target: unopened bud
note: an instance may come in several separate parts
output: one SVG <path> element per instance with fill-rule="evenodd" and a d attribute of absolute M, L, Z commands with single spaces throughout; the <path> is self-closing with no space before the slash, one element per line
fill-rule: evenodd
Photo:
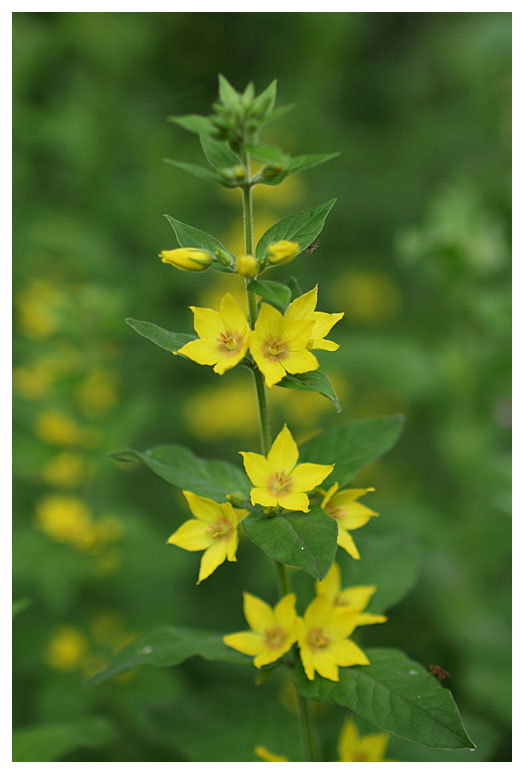
<path fill-rule="evenodd" d="M 164 250 L 159 253 L 162 262 L 169 264 L 181 270 L 188 271 L 204 271 L 212 261 L 212 257 L 208 252 L 192 247 L 187 247 L 170 250 Z"/>
<path fill-rule="evenodd" d="M 300 251 L 300 247 L 298 243 L 285 240 L 280 240 L 271 244 L 270 243 L 266 256 L 270 263 L 275 264 L 285 264 L 292 260 Z"/>
<path fill-rule="evenodd" d="M 226 498 L 233 506 L 238 507 L 242 507 L 246 501 L 246 496 L 239 492 L 235 492 L 227 494 Z"/>
<path fill-rule="evenodd" d="M 230 254 L 223 250 L 218 247 L 215 251 L 215 255 L 220 264 L 226 267 L 230 266 L 232 262 L 232 258 Z"/>
<path fill-rule="evenodd" d="M 258 264 L 256 258 L 250 255 L 241 255 L 237 257 L 236 264 L 237 273 L 243 276 L 248 277 L 253 277 L 257 274 L 258 268 Z"/>

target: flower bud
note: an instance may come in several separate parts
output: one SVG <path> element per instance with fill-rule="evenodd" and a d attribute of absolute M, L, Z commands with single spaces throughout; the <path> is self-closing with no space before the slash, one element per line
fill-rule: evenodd
<path fill-rule="evenodd" d="M 215 255 L 220 264 L 226 267 L 230 266 L 232 262 L 232 258 L 230 254 L 223 250 L 218 247 L 215 251 Z"/>
<path fill-rule="evenodd" d="M 167 263 L 181 270 L 188 271 L 202 271 L 206 269 L 212 261 L 212 257 L 208 252 L 192 247 L 187 247 L 170 250 L 162 250 L 159 255 L 163 263 Z"/>
<path fill-rule="evenodd" d="M 292 260 L 300 252 L 300 247 L 298 243 L 285 240 L 280 240 L 269 245 L 266 257 L 271 264 L 285 264 Z"/>
<path fill-rule="evenodd" d="M 246 495 L 242 493 L 238 492 L 235 492 L 227 494 L 226 499 L 235 507 L 242 507 L 245 503 L 247 499 Z"/>
<path fill-rule="evenodd" d="M 243 276 L 248 277 L 253 277 L 257 274 L 258 266 L 256 258 L 250 255 L 241 255 L 237 257 L 236 265 L 237 273 Z"/>

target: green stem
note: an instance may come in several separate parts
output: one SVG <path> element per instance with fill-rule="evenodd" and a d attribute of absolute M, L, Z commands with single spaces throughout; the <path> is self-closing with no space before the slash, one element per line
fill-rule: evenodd
<path fill-rule="evenodd" d="M 256 366 L 253 371 L 256 389 L 259 413 L 260 427 L 261 450 L 263 455 L 267 456 L 271 446 L 271 431 L 269 413 L 263 374 Z M 310 707 L 307 700 L 296 691 L 299 715 L 306 761 L 317 761 L 316 750 Z M 253 255 L 254 246 L 253 231 L 253 205 L 251 187 L 249 183 L 242 187 L 244 235 L 245 251 L 247 255 Z M 286 566 L 282 563 L 275 561 L 275 565 L 278 577 L 280 592 L 282 597 L 290 593 L 291 589 Z M 246 289 L 248 308 L 248 317 L 250 326 L 253 330 L 257 317 L 256 294 L 248 289 L 250 279 L 246 277 Z M 245 153 L 244 160 L 250 178 L 250 164 L 249 157 Z"/>

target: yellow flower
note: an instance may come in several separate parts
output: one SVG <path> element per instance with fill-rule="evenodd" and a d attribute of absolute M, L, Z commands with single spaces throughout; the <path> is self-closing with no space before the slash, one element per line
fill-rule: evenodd
<path fill-rule="evenodd" d="M 118 402 L 118 377 L 113 371 L 101 368 L 96 368 L 86 376 L 76 391 L 76 397 L 78 402 L 85 413 L 90 416 L 97 416 L 111 409 Z"/>
<path fill-rule="evenodd" d="M 188 491 L 182 491 L 192 513 L 196 518 L 185 522 L 168 539 L 168 543 L 190 551 L 200 551 L 205 550 L 202 556 L 197 584 L 212 574 L 216 568 L 226 560 L 231 561 L 236 561 L 236 552 L 238 544 L 238 524 L 249 512 L 245 510 L 233 508 L 230 503 L 217 503 L 211 499 L 199 496 Z"/>
<path fill-rule="evenodd" d="M 84 457 L 74 452 L 64 451 L 46 463 L 42 470 L 42 478 L 48 483 L 56 487 L 74 488 L 85 482 L 91 477 L 92 469 Z"/>
<path fill-rule="evenodd" d="M 328 598 L 331 604 L 336 607 L 341 607 L 347 610 L 352 610 L 358 614 L 357 619 L 356 626 L 359 626 L 376 623 L 382 623 L 387 621 L 387 617 L 383 615 L 373 614 L 367 612 L 363 612 L 373 594 L 375 593 L 377 587 L 373 585 L 367 586 L 357 586 L 341 589 L 341 573 L 338 565 L 334 562 L 327 574 L 322 580 L 316 582 L 316 590 L 318 595 L 323 595 Z"/>
<path fill-rule="evenodd" d="M 38 503 L 36 507 L 36 525 L 49 536 L 58 542 L 70 544 L 81 550 L 87 550 L 91 548 L 95 540 L 95 529 L 90 510 L 82 500 L 73 496 L 57 495 L 45 495 Z"/>
<path fill-rule="evenodd" d="M 231 294 L 227 292 L 221 301 L 220 312 L 206 308 L 190 307 L 194 315 L 194 328 L 200 339 L 192 340 L 173 354 L 181 354 L 202 365 L 213 365 L 216 373 L 221 374 L 237 365 L 247 352 L 249 328 L 245 315 Z"/>
<path fill-rule="evenodd" d="M 192 247 L 187 247 L 170 250 L 163 250 L 158 254 L 163 263 L 169 264 L 181 270 L 188 271 L 204 271 L 212 261 L 212 257 L 208 252 Z"/>
<path fill-rule="evenodd" d="M 250 255 L 239 255 L 236 260 L 236 269 L 238 274 L 247 277 L 253 277 L 257 274 L 258 266 L 256 258 Z"/>
<path fill-rule="evenodd" d="M 251 503 L 269 507 L 279 506 L 289 510 L 309 511 L 309 501 L 307 493 L 320 484 L 331 472 L 334 466 L 309 463 L 297 464 L 299 454 L 297 446 L 285 423 L 283 428 L 274 441 L 267 457 L 253 452 L 239 452 L 243 457 L 244 467 L 251 481 L 255 486 L 251 491 Z"/>
<path fill-rule="evenodd" d="M 254 754 L 264 761 L 269 762 L 285 762 L 290 761 L 285 757 L 280 756 L 271 752 L 264 746 L 260 745 L 256 745 L 254 748 Z"/>
<path fill-rule="evenodd" d="M 287 373 L 302 373 L 317 369 L 319 364 L 316 358 L 307 348 L 308 344 L 312 337 L 313 322 L 306 320 L 287 320 L 280 312 L 270 305 L 263 303 L 253 332 L 250 337 L 250 351 L 258 367 L 263 374 L 267 386 L 271 387 L 279 382 Z"/>
<path fill-rule="evenodd" d="M 75 670 L 80 666 L 81 662 L 87 651 L 87 641 L 84 635 L 78 629 L 68 626 L 64 626 L 57 629 L 51 637 L 47 645 L 44 656 L 44 660 L 48 665 L 56 670 L 64 672 L 70 672 Z"/>
<path fill-rule="evenodd" d="M 81 431 L 72 419 L 68 415 L 57 409 L 48 409 L 39 414 L 36 419 L 36 425 L 35 430 L 38 437 L 46 443 L 67 446 L 73 445 L 79 442 L 81 435 Z"/>
<path fill-rule="evenodd" d="M 234 633 L 223 637 L 224 643 L 238 651 L 255 657 L 253 661 L 254 665 L 259 668 L 275 661 L 288 652 L 297 639 L 297 630 L 298 618 L 295 610 L 296 594 L 287 594 L 273 609 L 267 603 L 248 593 L 244 593 L 244 613 L 251 630 Z"/>
<path fill-rule="evenodd" d="M 350 718 L 346 718 L 338 742 L 339 762 L 382 762 L 387 761 L 384 757 L 388 743 L 389 737 L 389 733 L 379 733 L 366 735 L 360 738 L 357 727 Z"/>
<path fill-rule="evenodd" d="M 273 264 L 284 264 L 290 262 L 300 252 L 300 247 L 298 243 L 286 240 L 280 240 L 269 245 L 266 257 Z"/>
<path fill-rule="evenodd" d="M 357 625 L 357 613 L 350 609 L 333 607 L 326 596 L 320 595 L 313 600 L 308 607 L 300 624 L 299 634 L 298 638 L 301 658 L 306 675 L 312 681 L 316 671 L 322 676 L 333 681 L 339 681 L 339 675 L 338 666 L 365 665 L 369 664 L 369 660 L 357 645 L 347 639 Z"/>
<path fill-rule="evenodd" d="M 311 335 L 311 339 L 307 345 L 308 349 L 316 349 L 334 351 L 340 348 L 338 344 L 330 340 L 324 338 L 332 328 L 344 315 L 344 313 L 326 313 L 314 311 L 317 304 L 318 286 L 294 300 L 287 309 L 284 316 L 285 320 L 306 320 L 312 322 L 313 326 Z"/>
<path fill-rule="evenodd" d="M 349 489 L 338 491 L 338 486 L 336 482 L 324 495 L 321 505 L 328 515 L 336 520 L 338 524 L 338 536 L 337 543 L 355 559 L 360 559 L 360 554 L 349 532 L 365 525 L 373 517 L 379 514 L 357 502 L 357 499 L 376 488 Z"/>

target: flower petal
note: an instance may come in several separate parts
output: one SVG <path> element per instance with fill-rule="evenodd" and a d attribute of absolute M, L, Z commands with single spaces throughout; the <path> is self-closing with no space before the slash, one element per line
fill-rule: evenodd
<path fill-rule="evenodd" d="M 367 586 L 354 586 L 343 589 L 338 596 L 338 601 L 340 605 L 345 605 L 350 606 L 356 611 L 361 612 L 365 609 L 370 599 L 376 591 L 377 587 L 373 585 Z"/>
<path fill-rule="evenodd" d="M 258 487 L 265 487 L 272 473 L 272 469 L 269 465 L 268 460 L 263 455 L 256 453 L 242 451 L 238 453 L 242 455 L 245 470 L 252 483 Z"/>
<path fill-rule="evenodd" d="M 371 664 L 366 655 L 353 641 L 347 640 L 342 640 L 332 643 L 328 648 L 327 651 L 331 658 L 340 666 L 365 665 Z"/>
<path fill-rule="evenodd" d="M 173 353 L 179 355 L 183 355 L 201 365 L 213 365 L 218 361 L 222 354 L 219 350 L 216 342 L 209 339 L 197 339 L 189 342 Z"/>
<path fill-rule="evenodd" d="M 309 605 L 306 610 L 304 616 L 304 626 L 306 631 L 314 627 L 323 627 L 329 620 L 333 609 L 329 600 L 323 594 L 315 598 Z"/>
<path fill-rule="evenodd" d="M 389 733 L 377 733 L 375 734 L 365 735 L 359 742 L 359 747 L 366 758 L 366 761 L 371 762 L 380 762 L 384 761 L 384 754 L 386 753 L 389 737 Z"/>
<path fill-rule="evenodd" d="M 296 598 L 295 594 L 291 593 L 282 598 L 275 607 L 274 612 L 275 618 L 277 625 L 287 633 L 291 633 L 296 630 L 297 616 L 295 608 Z"/>
<path fill-rule="evenodd" d="M 340 345 L 339 344 L 327 339 L 312 339 L 309 343 L 309 349 L 318 350 L 322 350 L 326 351 L 333 352 L 339 349 Z"/>
<path fill-rule="evenodd" d="M 365 525 L 374 516 L 378 516 L 378 514 L 362 504 L 357 502 L 352 502 L 345 506 L 341 507 L 343 514 L 339 519 L 339 524 L 345 529 L 350 530 L 357 529 Z"/>
<path fill-rule="evenodd" d="M 224 328 L 223 322 L 220 313 L 212 309 L 189 306 L 194 315 L 194 328 L 196 332 L 201 339 L 205 339 L 214 340 L 223 332 Z"/>
<path fill-rule="evenodd" d="M 337 322 L 342 319 L 345 313 L 334 313 L 314 312 L 309 319 L 313 322 L 312 339 L 318 339 L 322 340 L 330 331 Z"/>
<path fill-rule="evenodd" d="M 174 545 L 189 551 L 201 551 L 208 548 L 212 544 L 214 540 L 208 532 L 208 525 L 202 521 L 198 520 L 189 520 L 185 522 L 168 538 L 167 543 Z"/>
<path fill-rule="evenodd" d="M 283 508 L 292 511 L 301 511 L 305 513 L 309 512 L 310 506 L 308 497 L 305 493 L 293 492 L 294 491 L 286 493 L 280 493 L 276 496 L 279 505 Z"/>
<path fill-rule="evenodd" d="M 224 330 L 235 332 L 243 336 L 248 330 L 248 323 L 245 315 L 238 303 L 230 293 L 226 293 L 221 302 L 220 311 L 224 326 Z"/>
<path fill-rule="evenodd" d="M 222 375 L 227 371 L 235 367 L 244 357 L 248 348 L 247 339 L 242 348 L 236 352 L 227 353 L 223 351 L 213 369 L 215 373 Z"/>
<path fill-rule="evenodd" d="M 306 675 L 309 680 L 314 680 L 315 674 L 313 659 L 313 654 L 312 650 L 305 646 L 306 647 L 300 648 L 300 655 L 301 659 L 304 669 Z"/>
<path fill-rule="evenodd" d="M 334 600 L 338 596 L 341 589 L 341 574 L 340 569 L 336 562 L 334 562 L 326 575 L 323 579 L 316 581 L 316 589 L 317 595 L 323 595 L 327 597 L 333 605 Z"/>
<path fill-rule="evenodd" d="M 270 336 L 280 336 L 283 327 L 284 319 L 280 312 L 270 305 L 262 302 L 258 317 L 254 328 L 255 334 L 263 340 Z"/>
<path fill-rule="evenodd" d="M 307 492 L 312 490 L 326 479 L 333 470 L 334 465 L 326 465 L 310 463 L 303 463 L 296 466 L 292 472 L 292 487 L 294 491 Z"/>
<path fill-rule="evenodd" d="M 239 530 L 235 529 L 230 538 L 226 542 L 226 550 L 227 560 L 231 562 L 235 562 L 237 558 L 236 557 L 236 553 L 238 546 L 238 531 Z"/>
<path fill-rule="evenodd" d="M 323 499 L 321 503 L 321 508 L 323 508 L 324 509 L 327 504 L 332 498 L 332 497 L 337 491 L 339 486 L 337 482 L 330 487 L 328 491 L 325 492 Z"/>
<path fill-rule="evenodd" d="M 346 530 L 339 526 L 338 533 L 337 544 L 343 548 L 350 556 L 357 560 L 361 558 L 358 550 L 350 534 Z"/>
<path fill-rule="evenodd" d="M 332 681 L 339 681 L 339 673 L 337 665 L 328 649 L 316 652 L 313 653 L 313 664 L 316 671 L 322 676 Z"/>
<path fill-rule="evenodd" d="M 227 547 L 225 541 L 215 540 L 213 544 L 206 550 L 202 556 L 197 584 L 198 584 L 213 573 L 216 568 L 226 560 Z"/>
<path fill-rule="evenodd" d="M 337 641 L 349 637 L 357 625 L 357 619 L 359 614 L 352 609 L 340 606 L 332 608 L 330 617 L 324 627 L 329 634 L 332 640 Z"/>
<path fill-rule="evenodd" d="M 259 654 L 264 648 L 264 638 L 261 634 L 249 631 L 242 631 L 223 636 L 223 642 L 227 645 L 242 653 L 252 656 Z"/>
<path fill-rule="evenodd" d="M 302 349 L 300 350 L 290 350 L 288 354 L 283 358 L 281 362 L 287 372 L 293 374 L 306 372 L 315 370 L 319 367 L 319 363 L 316 357 L 308 349 Z"/>
<path fill-rule="evenodd" d="M 312 337 L 313 322 L 309 320 L 286 320 L 285 318 L 283 325 L 282 338 L 289 343 L 289 348 L 293 350 L 299 350 L 306 347 L 307 344 Z"/>
<path fill-rule="evenodd" d="M 278 504 L 277 497 L 271 493 L 268 489 L 260 487 L 252 488 L 250 492 L 251 501 L 253 505 L 257 504 L 268 507 L 276 507 Z"/>
<path fill-rule="evenodd" d="M 244 612 L 245 618 L 252 630 L 259 633 L 263 633 L 267 629 L 271 629 L 275 627 L 275 619 L 273 610 L 267 603 L 245 591 L 243 595 L 244 601 Z"/>
<path fill-rule="evenodd" d="M 300 320 L 305 318 L 312 313 L 313 313 L 317 304 L 318 292 L 318 286 L 316 285 L 313 289 L 297 298 L 290 304 L 285 313 L 284 317 L 288 320 Z"/>
<path fill-rule="evenodd" d="M 338 741 L 338 753 L 340 762 L 347 762 L 354 761 L 358 742 L 358 730 L 355 724 L 351 718 L 346 717 Z"/>
<path fill-rule="evenodd" d="M 387 617 L 383 615 L 375 614 L 365 612 L 363 613 L 359 613 L 357 618 L 357 622 L 356 626 L 360 626 L 373 624 L 378 623 L 383 623 L 387 621 Z"/>
<path fill-rule="evenodd" d="M 285 424 L 275 439 L 269 452 L 267 458 L 270 471 L 272 473 L 284 471 L 285 474 L 289 474 L 297 463 L 299 453 L 297 445 L 293 437 L 286 424 Z"/>
<path fill-rule="evenodd" d="M 221 518 L 222 514 L 221 504 L 217 503 L 211 499 L 201 496 L 199 496 L 189 491 L 183 490 L 183 494 L 193 515 L 204 522 L 211 523 Z"/>

